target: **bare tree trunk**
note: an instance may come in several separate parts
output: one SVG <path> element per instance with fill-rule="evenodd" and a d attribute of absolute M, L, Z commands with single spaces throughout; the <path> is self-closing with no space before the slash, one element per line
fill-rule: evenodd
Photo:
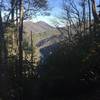
<path fill-rule="evenodd" d="M 18 5 L 19 3 L 19 19 L 18 24 L 19 22 L 18 27 L 18 32 L 19 30 L 18 39 L 18 50 L 19 62 L 17 67 L 16 65 L 16 79 L 18 83 L 17 83 L 19 87 L 18 88 L 19 94 L 18 92 L 19 97 L 18 95 L 19 99 L 17 100 L 23 100 L 23 91 L 22 84 L 23 78 L 22 74 L 23 64 L 23 18 L 24 14 L 23 9 L 23 0 L 19 0 Z"/>
<path fill-rule="evenodd" d="M 18 43 L 19 45 L 18 40 L 18 36 L 19 38 L 18 33 L 19 29 L 18 31 L 19 28 L 18 17 L 18 9 L 19 11 L 18 7 L 18 3 L 17 1 L 15 9 L 16 11 L 16 15 L 15 13 L 16 17 L 15 20 L 16 18 L 16 29 L 17 31 L 15 32 L 16 38 L 16 53 L 18 56 Z"/>
<path fill-rule="evenodd" d="M 12 9 L 11 14 L 11 20 L 14 24 L 14 16 L 15 6 L 14 8 L 16 0 L 11 0 L 11 11 Z"/>
<path fill-rule="evenodd" d="M 95 0 L 91 0 L 92 2 L 92 12 L 94 19 L 95 23 L 98 23 L 99 21 L 99 17 L 96 10 L 96 1 Z"/>
<path fill-rule="evenodd" d="M 89 31 L 91 34 L 91 5 L 90 0 L 88 0 L 89 13 Z"/>
<path fill-rule="evenodd" d="M 7 92 L 8 86 L 8 76 L 7 71 L 8 73 L 7 60 L 7 51 L 6 44 L 4 36 L 4 29 L 2 20 L 1 11 L 1 6 L 0 9 L 0 94 L 3 99 L 7 100 L 7 94 L 8 90 Z"/>
<path fill-rule="evenodd" d="M 16 26 L 18 26 L 18 1 L 16 4 L 16 9 L 15 7 L 16 11 Z"/>
<path fill-rule="evenodd" d="M 86 19 L 85 10 L 86 12 L 85 5 L 85 0 L 83 2 L 83 19 L 84 29 L 84 33 L 86 36 Z"/>
<path fill-rule="evenodd" d="M 20 0 L 19 3 L 19 18 L 20 16 L 19 21 L 19 49 L 18 47 L 19 51 L 19 70 L 18 68 L 19 74 L 19 78 L 22 77 L 22 73 L 23 59 L 23 15 L 24 17 L 23 8 L 23 0 Z"/>
<path fill-rule="evenodd" d="M 33 42 L 32 31 L 31 32 L 31 49 L 32 47 L 31 56 L 31 62 L 33 62 Z"/>

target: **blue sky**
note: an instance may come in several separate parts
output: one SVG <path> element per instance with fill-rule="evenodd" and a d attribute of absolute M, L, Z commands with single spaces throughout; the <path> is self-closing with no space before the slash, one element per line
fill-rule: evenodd
<path fill-rule="evenodd" d="M 37 15 L 39 16 L 35 17 L 37 16 L 33 17 L 32 21 L 35 22 L 40 21 L 44 21 L 51 25 L 54 25 L 54 21 L 62 22 L 61 21 L 61 19 L 57 18 L 63 14 L 62 11 L 62 1 L 64 0 L 48 0 L 48 8 L 51 8 L 49 11 L 51 15 L 49 16 Z M 73 0 L 76 2 L 81 1 L 79 0 Z M 96 0 L 97 4 L 99 1 L 100 0 Z M 59 24 L 63 25 L 65 24 L 61 23 Z"/>
<path fill-rule="evenodd" d="M 54 26 L 56 21 L 59 22 L 60 22 L 61 26 L 62 25 L 66 25 L 62 23 L 61 24 L 62 19 L 58 18 L 59 17 L 62 15 L 63 15 L 62 6 L 63 2 L 62 1 L 64 0 L 48 0 L 48 8 L 49 8 L 51 9 L 47 12 L 50 12 L 51 15 L 50 16 L 38 15 L 37 17 L 33 17 L 32 21 L 34 22 L 41 21 L 47 22 L 49 24 L 53 26 Z M 96 0 L 96 3 L 99 4 L 99 0 Z M 81 1 L 79 0 L 73 0 L 76 2 Z M 3 11 L 3 16 L 5 12 L 6 14 L 8 13 Z M 5 4 L 7 3 L 6 1 Z M 10 0 L 8 0 L 8 1 L 9 1 Z"/>
<path fill-rule="evenodd" d="M 46 12 L 50 12 L 50 16 L 46 16 L 38 14 L 40 15 L 36 16 L 33 16 L 33 17 L 32 21 L 35 22 L 40 21 L 44 21 L 51 25 L 55 25 L 53 24 L 53 20 L 61 21 L 60 20 L 60 19 L 56 17 L 61 15 L 62 1 L 64 0 L 46 0 L 48 1 L 48 5 L 49 11 Z M 4 14 L 8 14 L 10 12 L 4 11 L 2 12 L 2 16 L 4 16 Z M 8 6 L 8 5 L 9 0 L 7 0 L 8 2 L 5 2 L 5 5 Z M 61 24 L 62 24 L 62 23 L 61 22 Z"/>
<path fill-rule="evenodd" d="M 57 17 L 62 15 L 62 1 L 64 0 L 47 0 L 49 1 L 48 4 L 48 6 L 52 9 L 50 11 L 51 15 L 49 16 L 44 16 L 40 15 L 34 18 L 33 19 L 34 22 L 40 21 L 44 21 L 53 26 L 54 25 L 53 20 L 55 21 L 56 19 L 59 23 L 60 21 L 61 20 Z M 97 5 L 99 2 L 99 0 L 96 0 Z M 77 1 L 78 3 L 79 0 L 75 0 L 75 3 Z M 63 25 L 65 24 L 61 23 L 59 24 Z M 80 8 L 79 7 L 79 9 L 80 9 Z"/>
<path fill-rule="evenodd" d="M 48 2 L 48 6 L 50 9 L 50 11 L 49 11 L 51 15 L 49 16 L 44 16 L 40 15 L 34 18 L 34 16 L 32 20 L 35 22 L 40 21 L 44 21 L 51 25 L 53 25 L 53 20 L 55 20 L 59 21 L 60 19 L 56 17 L 59 16 L 60 16 L 62 12 L 61 7 L 62 9 L 62 0 L 49 0 Z M 63 25 L 62 22 L 61 24 Z"/>
<path fill-rule="evenodd" d="M 48 4 L 51 9 L 52 7 L 52 11 L 51 14 L 55 16 L 59 14 L 60 14 L 62 4 L 62 0 L 49 0 L 49 3 Z"/>
<path fill-rule="evenodd" d="M 62 22 L 61 21 L 61 19 L 57 18 L 63 14 L 62 9 L 62 1 L 64 0 L 48 0 L 48 8 L 51 8 L 49 11 L 51 15 L 49 16 L 39 15 L 36 17 L 37 16 L 33 17 L 32 21 L 36 22 L 39 21 L 44 21 L 51 25 L 54 25 L 54 21 Z M 73 0 L 76 2 L 81 1 L 79 0 Z M 96 0 L 97 5 L 99 2 L 99 0 Z M 61 23 L 59 23 L 62 25 L 65 25 Z M 7 3 L 6 1 L 5 3 Z M 10 0 L 8 0 L 8 1 L 9 1 Z M 80 9 L 80 8 L 79 7 L 79 9 Z M 97 10 L 98 10 L 98 9 L 97 8 Z M 3 13 L 4 15 L 4 12 Z M 6 13 L 7 13 L 7 12 L 6 11 Z"/>

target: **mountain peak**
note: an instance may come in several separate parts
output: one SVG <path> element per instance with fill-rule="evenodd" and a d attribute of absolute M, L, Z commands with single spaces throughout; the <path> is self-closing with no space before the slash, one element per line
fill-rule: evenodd
<path fill-rule="evenodd" d="M 25 22 L 24 23 L 24 31 L 28 33 L 30 33 L 32 31 L 34 33 L 39 33 L 43 32 L 54 29 L 54 28 L 45 22 L 41 21 L 35 23 L 31 21 L 27 21 Z"/>

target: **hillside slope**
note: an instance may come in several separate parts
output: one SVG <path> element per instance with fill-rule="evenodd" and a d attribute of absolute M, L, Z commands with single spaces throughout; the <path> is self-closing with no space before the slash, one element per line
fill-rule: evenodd
<path fill-rule="evenodd" d="M 43 39 L 48 39 L 52 42 L 53 41 L 52 37 L 56 36 L 56 37 L 62 34 L 55 28 L 51 26 L 46 23 L 41 21 L 36 23 L 30 22 L 32 21 L 26 21 L 28 22 L 24 22 L 24 35 L 25 41 L 26 39 L 29 43 L 31 39 L 31 33 L 32 31 L 33 41 L 34 45 L 35 45 L 39 42 L 45 40 Z"/>
<path fill-rule="evenodd" d="M 44 22 L 40 21 L 35 23 L 31 21 L 27 21 L 25 22 L 24 23 L 24 31 L 28 33 L 32 32 L 33 34 L 45 32 L 51 30 L 53 30 L 55 28 L 51 26 Z"/>

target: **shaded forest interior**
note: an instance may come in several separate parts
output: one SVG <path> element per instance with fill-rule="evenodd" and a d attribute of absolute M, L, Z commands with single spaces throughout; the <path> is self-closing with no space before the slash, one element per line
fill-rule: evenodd
<path fill-rule="evenodd" d="M 59 21 L 53 20 L 53 24 L 55 27 L 43 22 L 32 23 L 25 20 L 30 20 L 32 16 L 44 15 L 45 16 L 50 16 L 50 9 L 48 5 L 50 0 L 1 0 L 0 3 L 0 100 L 100 100 L 100 10 L 100 4 L 97 3 L 98 0 L 62 0 L 62 7 L 63 13 Z M 64 26 L 60 27 L 61 22 L 66 24 Z M 34 21 L 34 16 L 33 19 Z"/>

